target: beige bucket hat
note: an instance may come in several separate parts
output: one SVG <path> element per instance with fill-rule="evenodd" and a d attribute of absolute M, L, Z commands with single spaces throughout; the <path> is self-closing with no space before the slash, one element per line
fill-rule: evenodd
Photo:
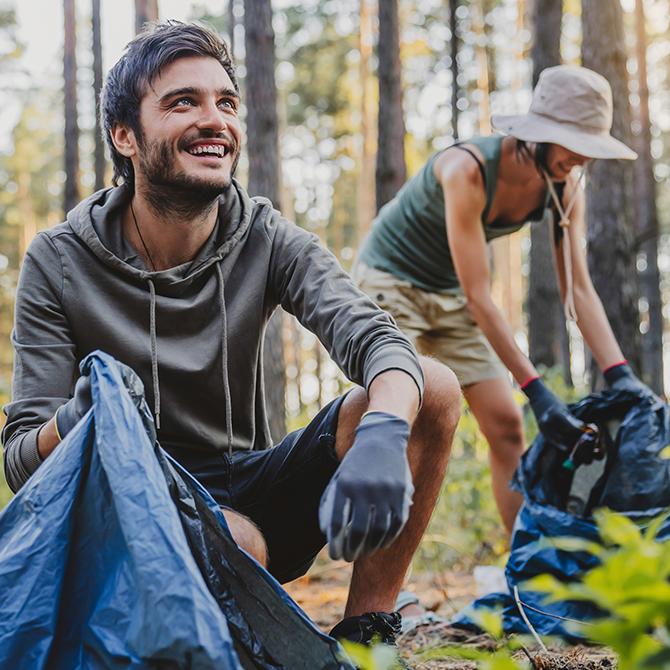
<path fill-rule="evenodd" d="M 544 70 L 540 75 L 533 97 L 529 112 L 525 115 L 493 116 L 491 122 L 496 130 L 527 142 L 546 142 L 560 145 L 583 156 L 599 159 L 615 159 L 634 160 L 638 155 L 625 144 L 611 136 L 610 131 L 612 124 L 612 92 L 609 83 L 604 77 L 589 69 L 577 66 L 559 65 Z"/>

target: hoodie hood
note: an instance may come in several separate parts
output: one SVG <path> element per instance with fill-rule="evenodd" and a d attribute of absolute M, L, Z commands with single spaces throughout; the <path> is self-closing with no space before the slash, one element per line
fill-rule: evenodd
<path fill-rule="evenodd" d="M 224 260 L 244 235 L 250 224 L 253 204 L 246 192 L 234 178 L 229 186 L 219 197 L 219 210 L 215 228 L 195 259 L 187 263 L 158 272 L 148 271 L 133 248 L 124 238 L 122 228 L 122 213 L 132 198 L 133 188 L 125 184 L 99 191 L 83 201 L 68 213 L 67 221 L 76 235 L 104 264 L 145 284 L 150 280 L 160 294 L 177 298 L 196 280 L 216 264 Z"/>

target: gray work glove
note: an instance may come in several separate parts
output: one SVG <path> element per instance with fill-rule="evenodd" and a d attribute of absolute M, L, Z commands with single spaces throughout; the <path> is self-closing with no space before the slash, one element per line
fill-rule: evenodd
<path fill-rule="evenodd" d="M 90 378 L 87 374 L 79 378 L 75 385 L 73 397 L 66 403 L 57 410 L 55 417 L 56 430 L 60 440 L 63 440 L 66 436 L 92 407 L 92 402 Z"/>
<path fill-rule="evenodd" d="M 57 434 L 62 441 L 92 406 L 91 386 L 88 370 L 84 370 L 82 375 L 76 382 L 73 397 L 57 410 L 55 417 Z M 156 432 L 153 418 L 145 400 L 143 383 L 133 369 L 119 361 L 115 361 L 121 373 L 124 384 L 140 415 L 145 429 L 153 445 L 156 439 Z"/>
<path fill-rule="evenodd" d="M 354 561 L 361 554 L 369 556 L 379 549 L 388 547 L 399 534 L 408 519 L 414 488 L 406 453 L 411 426 L 404 420 L 394 415 L 375 411 L 365 415 L 356 430 L 354 443 L 343 459 L 323 495 L 320 503 L 319 516 L 321 530 L 328 538 L 330 558 Z"/>

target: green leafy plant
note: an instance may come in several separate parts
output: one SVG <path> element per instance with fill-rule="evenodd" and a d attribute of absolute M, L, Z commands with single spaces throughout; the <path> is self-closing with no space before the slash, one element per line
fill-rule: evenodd
<path fill-rule="evenodd" d="M 604 611 L 604 616 L 593 625 L 576 625 L 576 631 L 597 643 L 611 647 L 619 657 L 619 670 L 661 670 L 670 667 L 670 543 L 657 540 L 658 531 L 668 517 L 668 513 L 649 521 L 641 527 L 622 515 L 603 509 L 594 514 L 603 545 L 579 538 L 550 539 L 551 545 L 564 551 L 583 551 L 598 556 L 600 564 L 585 574 L 581 582 L 566 584 L 549 575 L 542 575 L 531 580 L 525 585 L 530 589 L 549 594 L 548 602 L 569 600 L 591 602 Z"/>
<path fill-rule="evenodd" d="M 342 644 L 349 657 L 360 670 L 395 670 L 400 667 L 397 665 L 398 656 L 397 650 L 386 644 L 379 644 L 368 646 L 347 641 L 342 639 Z"/>
<path fill-rule="evenodd" d="M 521 638 L 515 636 L 507 638 L 504 637 L 503 628 L 502 611 L 480 608 L 472 613 L 473 620 L 479 628 L 486 632 L 493 638 L 495 645 L 495 650 L 476 649 L 455 645 L 450 645 L 427 651 L 419 656 L 422 661 L 447 658 L 458 658 L 466 660 L 475 661 L 479 670 L 526 670 L 532 666 L 524 660 L 518 660 L 513 657 L 524 646 Z"/>

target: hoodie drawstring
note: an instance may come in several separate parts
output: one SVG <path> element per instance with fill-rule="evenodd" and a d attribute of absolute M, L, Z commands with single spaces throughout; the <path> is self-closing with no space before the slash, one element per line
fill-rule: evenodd
<path fill-rule="evenodd" d="M 222 336 L 222 369 L 226 414 L 226 426 L 228 453 L 230 459 L 232 457 L 233 438 L 232 419 L 232 405 L 227 362 L 228 358 L 227 345 L 227 321 L 225 305 L 224 284 L 223 274 L 219 262 L 216 264 L 219 286 L 219 297 L 221 314 Z"/>
<path fill-rule="evenodd" d="M 558 196 L 553 183 L 546 170 L 542 171 L 549 190 L 560 217 L 559 224 L 563 229 L 562 243 L 562 247 L 566 279 L 566 292 L 564 304 L 564 308 L 566 317 L 569 321 L 577 322 L 577 315 L 574 300 L 573 279 L 571 253 L 569 235 L 567 229 L 570 224 L 569 216 L 575 203 L 580 189 L 576 187 L 567 206 L 564 211 L 560 198 Z M 582 174 L 582 178 L 585 178 L 589 164 L 587 163 Z"/>
<path fill-rule="evenodd" d="M 160 431 L 160 390 L 158 372 L 157 347 L 156 334 L 156 295 L 154 283 L 151 279 L 148 279 L 151 300 L 150 309 L 150 328 L 151 350 L 151 359 L 152 377 L 154 397 L 154 410 L 156 429 Z"/>
<path fill-rule="evenodd" d="M 219 289 L 219 300 L 221 313 L 222 343 L 222 369 L 226 414 L 226 427 L 228 456 L 232 458 L 233 441 L 232 418 L 232 404 L 227 362 L 228 358 L 227 343 L 227 321 L 225 305 L 224 284 L 223 274 L 220 265 L 216 263 Z M 151 361 L 154 398 L 154 410 L 156 429 L 160 430 L 160 391 L 158 370 L 156 326 L 156 293 L 153 281 L 148 279 L 151 301 L 150 314 Z"/>

